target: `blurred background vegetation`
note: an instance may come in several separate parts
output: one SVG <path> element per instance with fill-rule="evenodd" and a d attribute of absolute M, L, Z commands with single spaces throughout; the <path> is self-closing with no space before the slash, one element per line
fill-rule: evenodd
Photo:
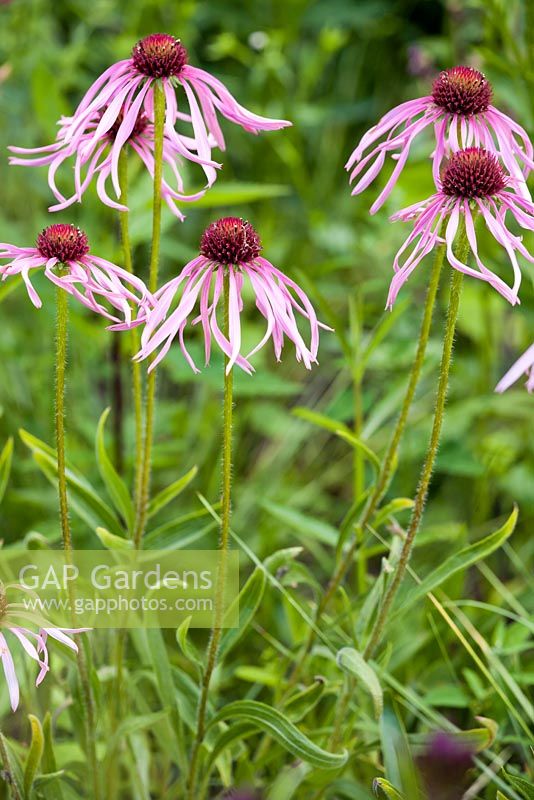
<path fill-rule="evenodd" d="M 161 280 L 170 279 L 197 250 L 201 231 L 213 218 L 231 213 L 248 218 L 261 234 L 266 256 L 303 285 L 336 333 L 322 335 L 319 366 L 310 373 L 295 362 L 289 345 L 278 365 L 267 346 L 255 357 L 256 375 L 236 377 L 235 483 L 234 528 L 261 559 L 282 547 L 304 546 L 303 562 L 323 585 L 333 567 L 336 530 L 353 499 L 353 455 L 347 444 L 294 414 L 303 406 L 353 426 L 355 376 L 363 363 L 363 438 L 376 452 L 383 453 L 407 378 L 422 309 L 428 264 L 421 267 L 403 290 L 392 316 L 383 311 L 395 251 L 407 234 L 407 225 L 389 223 L 387 214 L 433 192 L 428 156 L 430 139 L 421 138 L 386 208 L 374 218 L 367 213 L 378 187 L 352 199 L 343 166 L 361 134 L 394 104 L 427 93 L 438 70 L 464 62 L 484 70 L 495 88 L 495 103 L 533 133 L 534 15 L 531 0 L 241 0 L 124 1 L 112 0 L 5 0 L 0 6 L 0 187 L 0 240 L 23 246 L 32 245 L 39 230 L 50 222 L 46 171 L 7 167 L 6 145 L 39 146 L 53 140 L 59 115 L 70 113 L 92 81 L 112 62 L 127 57 L 138 38 L 160 29 L 180 37 L 189 51 L 191 61 L 220 77 L 244 105 L 260 113 L 292 120 L 292 129 L 253 137 L 223 120 L 227 149 L 218 182 L 202 201 L 183 208 L 188 219 L 181 224 L 165 210 Z M 521 308 L 513 310 L 483 282 L 465 281 L 446 426 L 415 569 L 424 575 L 450 552 L 490 531 L 517 501 L 521 517 L 513 540 L 484 567 L 461 574 L 449 588 L 452 594 L 506 606 L 506 591 L 522 606 L 532 583 L 526 570 L 534 545 L 534 438 L 532 434 L 532 398 L 519 386 L 502 397 L 492 394 L 498 378 L 531 341 L 534 324 L 532 265 L 525 268 Z M 21 286 L 0 288 L 0 440 L 15 437 L 14 471 L 1 509 L 2 537 L 9 543 L 35 530 L 52 539 L 58 538 L 55 495 L 16 433 L 22 427 L 49 443 L 53 437 L 52 383 L 54 312 L 52 287 L 36 278 L 44 309 L 34 310 Z M 214 502 L 218 494 L 221 361 L 194 377 L 175 346 L 160 370 L 154 474 L 154 488 L 162 488 L 195 464 L 200 468 L 194 484 L 168 511 L 167 521 L 200 507 L 194 488 Z M 462 727 L 472 725 L 474 712 L 506 719 L 505 709 L 480 682 L 463 650 L 454 667 L 443 656 L 457 642 L 446 629 L 437 634 L 428 608 L 412 609 L 413 622 L 395 631 L 395 676 Z M 113 402 L 110 336 L 101 320 L 72 305 L 67 423 L 69 460 L 102 492 L 94 456 L 95 427 L 104 408 Z M 391 496 L 413 496 L 429 429 L 447 281 L 446 271 L 426 368 L 412 414 Z M 88 191 L 83 204 L 53 217 L 53 221 L 76 222 L 88 232 L 93 252 L 121 264 L 117 217 Z M 145 278 L 149 257 L 151 186 L 133 161 L 132 216 L 136 271 Z M 473 619 L 524 685 L 529 679 L 519 666 L 525 629 L 474 609 Z M 252 630 L 228 696 L 264 691 L 261 676 L 246 674 L 245 665 L 262 665 L 276 679 L 278 666 L 266 638 Z M 289 648 L 302 637 L 302 625 L 274 595 L 259 611 L 258 625 Z M 355 611 L 381 565 L 375 549 L 364 586 L 350 578 L 346 588 Z M 178 544 L 198 532 L 199 521 L 172 526 L 152 545 Z M 77 546 L 99 546 L 93 530 L 76 516 L 73 525 Z M 258 339 L 263 325 L 250 302 L 244 337 Z M 509 269 L 500 250 L 484 236 L 488 260 L 498 269 Z M 133 422 L 128 412 L 126 470 L 131 473 Z M 215 542 L 213 526 L 205 525 L 198 547 Z M 190 332 L 193 353 L 201 354 L 200 331 Z M 407 726 L 417 726 L 417 714 L 406 700 Z M 202 176 L 188 171 L 189 185 L 198 185 Z M 378 325 L 384 337 L 367 348 Z M 515 728 L 503 722 L 505 734 L 513 742 Z M 289 588 L 299 594 L 300 574 Z"/>

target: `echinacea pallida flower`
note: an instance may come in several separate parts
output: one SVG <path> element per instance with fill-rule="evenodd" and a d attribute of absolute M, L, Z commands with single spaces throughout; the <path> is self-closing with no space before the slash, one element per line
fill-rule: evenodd
<path fill-rule="evenodd" d="M 521 271 L 516 254 L 532 263 L 534 259 L 518 237 L 506 227 L 506 214 L 510 214 L 521 228 L 534 231 L 534 204 L 516 192 L 495 155 L 481 148 L 475 147 L 456 152 L 448 161 L 438 182 L 439 191 L 427 199 L 402 210 L 392 216 L 392 220 L 406 220 L 415 219 L 414 228 L 396 255 L 394 262 L 395 275 L 391 283 L 386 307 L 391 308 L 401 287 L 426 255 L 442 240 L 439 234 L 443 222 L 446 221 L 445 240 L 447 247 L 447 258 L 451 266 L 473 277 L 486 281 L 512 304 L 518 303 L 518 292 L 521 281 Z M 485 265 L 479 256 L 475 224 L 477 214 L 498 243 L 506 252 L 513 268 L 514 281 L 511 287 Z M 463 217 L 470 247 L 478 270 L 460 262 L 453 251 L 453 245 Z"/>
<path fill-rule="evenodd" d="M 170 281 L 154 294 L 155 306 L 149 313 L 141 338 L 142 347 L 136 358 L 143 360 L 162 347 L 148 369 L 154 368 L 167 353 L 175 337 L 178 336 L 182 353 L 194 371 L 198 370 L 185 345 L 184 330 L 195 304 L 199 302 L 199 315 L 192 320 L 192 324 L 201 323 L 204 336 L 206 364 L 210 359 L 212 336 L 228 358 L 228 371 L 236 364 L 248 373 L 254 372 L 249 359 L 272 337 L 276 358 L 280 360 L 285 335 L 295 344 L 297 360 L 302 361 L 308 369 L 316 362 L 319 340 L 319 323 L 309 299 L 300 287 L 282 272 L 261 256 L 261 243 L 258 235 L 250 223 L 240 218 L 228 217 L 212 223 L 203 233 L 200 248 L 200 255 L 187 264 L 178 276 Z M 260 342 L 245 357 L 241 352 L 241 313 L 243 309 L 242 289 L 246 278 L 249 282 L 256 297 L 256 306 L 267 322 L 266 332 Z M 219 325 L 217 312 L 220 308 L 225 274 L 229 280 L 229 338 L 225 336 Z M 306 344 L 298 328 L 295 312 L 306 320 L 310 327 L 310 346 Z M 168 314 L 172 304 L 181 288 L 180 298 L 176 309 Z"/>
<path fill-rule="evenodd" d="M 434 82 L 430 95 L 405 102 L 389 111 L 379 122 L 364 135 L 346 165 L 351 182 L 359 178 L 352 191 L 353 196 L 363 192 L 378 175 L 384 164 L 387 154 L 391 153 L 396 165 L 385 187 L 371 207 L 371 213 L 375 213 L 383 204 L 391 192 L 407 161 L 412 143 L 424 129 L 433 125 L 435 132 L 435 148 L 433 152 L 433 179 L 438 182 L 441 163 L 444 157 L 471 146 L 481 147 L 499 154 L 508 171 L 515 181 L 519 192 L 525 197 L 531 199 L 524 179 L 534 167 L 532 144 L 525 130 L 507 115 L 491 105 L 492 87 L 482 73 L 470 67 L 458 66 L 442 72 Z M 386 133 L 388 138 L 376 144 Z"/>
<path fill-rule="evenodd" d="M 118 62 L 106 69 L 87 91 L 71 118 L 65 120 L 58 149 L 68 147 L 73 143 L 80 148 L 81 157 L 86 159 L 107 133 L 112 132 L 113 140 L 110 152 L 110 174 L 116 194 L 120 196 L 118 169 L 120 150 L 131 137 L 142 112 L 153 121 L 154 84 L 160 80 L 164 92 L 166 105 L 164 134 L 169 158 L 178 155 L 201 164 L 209 187 L 215 181 L 217 164 L 211 160 L 211 151 L 214 144 L 221 149 L 225 150 L 225 141 L 217 117 L 218 113 L 251 133 L 279 129 L 290 125 L 289 121 L 270 119 L 253 113 L 240 105 L 220 81 L 204 70 L 188 65 L 188 52 L 179 40 L 168 34 L 158 33 L 147 36 L 135 45 L 130 58 Z M 183 137 L 174 128 L 178 120 L 191 124 L 191 137 Z M 187 112 L 178 111 L 177 89 L 182 90 Z"/>
<path fill-rule="evenodd" d="M 472 744 L 444 732 L 437 732 L 427 742 L 424 752 L 415 760 L 421 775 L 425 797 L 429 800 L 460 800 L 467 787 L 468 770 L 473 766 L 473 757 L 475 750 Z"/>
<path fill-rule="evenodd" d="M 532 344 L 525 352 L 512 366 L 501 379 L 497 385 L 495 391 L 501 393 L 505 391 L 525 374 L 527 376 L 526 387 L 529 392 L 534 392 L 534 344 Z"/>
<path fill-rule="evenodd" d="M 30 658 L 39 665 L 39 671 L 34 685 L 39 686 L 49 670 L 49 659 L 47 645 L 47 638 L 51 637 L 77 652 L 78 648 L 75 642 L 70 638 L 69 634 L 87 632 L 88 628 L 72 629 L 39 627 L 36 631 L 20 626 L 20 619 L 25 616 L 31 621 L 32 615 L 15 609 L 18 604 L 8 604 L 4 587 L 0 585 L 0 657 L 8 689 L 11 707 L 14 712 L 18 708 L 20 695 L 19 684 L 14 661 L 5 633 L 16 640 Z"/>
<path fill-rule="evenodd" d="M 9 158 L 10 164 L 35 167 L 49 166 L 48 177 L 49 185 L 58 202 L 48 208 L 52 212 L 61 211 L 76 202 L 81 202 L 83 194 L 95 179 L 98 197 L 107 206 L 123 211 L 128 208 L 118 201 L 121 193 L 116 170 L 121 149 L 128 146 L 140 158 L 153 179 L 154 173 L 154 125 L 144 111 L 139 111 L 126 140 L 118 139 L 118 133 L 124 120 L 124 112 L 120 111 L 114 124 L 108 129 L 94 136 L 105 110 L 96 110 L 87 119 L 85 125 L 67 140 L 66 134 L 73 122 L 72 118 L 62 117 L 56 142 L 48 146 L 34 149 L 11 146 L 10 150 L 17 155 Z M 199 199 L 206 190 L 190 195 L 185 194 L 178 163 L 186 148 L 195 148 L 192 138 L 178 135 L 171 138 L 164 132 L 163 159 L 174 181 L 175 189 L 164 176 L 161 188 L 162 196 L 173 213 L 182 221 L 184 217 L 176 202 L 189 202 Z M 74 194 L 67 199 L 56 186 L 56 172 L 70 158 L 74 159 Z M 112 174 L 116 200 L 109 196 L 107 184 Z M 188 157 L 192 160 L 199 160 L 192 149 Z"/>
<path fill-rule="evenodd" d="M 119 311 L 127 324 L 132 320 L 132 305 L 143 306 L 149 303 L 149 291 L 140 279 L 108 261 L 90 253 L 87 235 L 78 228 L 69 224 L 52 224 L 39 234 L 35 247 L 20 247 L 0 242 L 0 259 L 9 259 L 9 263 L 0 266 L 2 279 L 21 274 L 31 301 L 37 308 L 41 308 L 42 302 L 30 280 L 31 270 L 40 270 L 53 283 L 67 292 L 91 310 L 115 322 L 121 321 L 99 302 L 99 298 L 105 300 L 113 308 Z"/>

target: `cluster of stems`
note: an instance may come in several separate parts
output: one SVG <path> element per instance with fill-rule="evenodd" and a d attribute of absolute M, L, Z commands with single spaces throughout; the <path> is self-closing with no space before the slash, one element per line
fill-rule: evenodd
<path fill-rule="evenodd" d="M 395 471 L 399 450 L 423 367 L 430 333 L 433 314 L 446 248 L 443 244 L 437 248 L 429 282 L 418 341 L 402 406 L 378 475 L 369 497 L 355 526 L 355 532 L 349 544 L 340 557 L 337 566 L 316 606 L 313 625 L 310 629 L 305 643 L 291 670 L 287 689 L 291 688 L 299 678 L 303 665 L 313 646 L 318 628 L 330 602 L 353 564 L 358 547 L 363 547 L 365 533 L 386 493 Z M 390 610 L 403 579 L 411 556 L 414 540 L 421 523 L 440 438 L 443 419 L 463 273 L 453 270 L 450 299 L 444 335 L 442 356 L 431 437 L 425 458 L 414 502 L 413 512 L 394 575 L 383 599 L 364 652 L 366 658 L 372 657 L 381 640 Z M 469 253 L 469 245 L 464 229 L 460 235 L 457 250 L 459 260 L 466 264 Z M 355 486 L 358 490 L 355 500 L 362 494 L 362 469 L 360 460 L 355 460 Z M 355 385 L 355 409 L 360 409 L 361 384 Z M 358 413 L 355 418 L 355 432 L 358 436 L 361 425 Z M 442 227 L 443 234 L 446 223 L 446 219 Z"/>
<path fill-rule="evenodd" d="M 55 371 L 55 421 L 58 479 L 58 495 L 62 540 L 67 560 L 71 560 L 72 544 L 68 505 L 65 445 L 65 382 L 67 358 L 68 334 L 68 294 L 58 286 L 56 290 L 56 348 Z M 101 796 L 96 747 L 96 724 L 94 699 L 92 693 L 89 672 L 82 639 L 77 636 L 77 664 L 80 683 L 80 694 L 84 711 L 85 737 L 89 766 L 92 778 L 94 800 L 100 800 Z"/>
<path fill-rule="evenodd" d="M 367 530 L 388 489 L 395 470 L 400 446 L 423 366 L 446 247 L 441 244 L 437 249 L 430 277 L 417 347 L 402 407 L 376 481 L 355 526 L 354 536 L 341 556 L 327 587 L 317 606 L 313 625 L 289 678 L 288 690 L 296 683 L 305 659 L 310 652 L 323 615 L 354 561 L 355 554 Z M 365 659 L 372 657 L 380 643 L 387 624 L 389 614 L 405 575 L 423 515 L 441 434 L 463 274 L 453 270 L 432 430 L 415 498 L 411 519 L 404 538 L 398 563 L 383 597 L 364 654 Z M 220 558 L 216 587 L 214 623 L 210 636 L 200 689 L 196 728 L 186 785 L 187 800 L 196 799 L 201 752 L 206 731 L 208 698 L 219 650 L 224 612 L 230 528 L 233 371 L 227 369 L 229 358 L 225 355 L 224 371 Z M 135 425 L 136 454 L 134 483 L 135 521 L 132 537 L 135 548 L 141 549 L 148 515 L 156 393 L 156 369 L 148 373 L 144 390 L 141 367 L 132 361 L 132 379 Z M 72 539 L 69 520 L 65 450 L 65 380 L 67 351 L 68 295 L 57 288 L 56 408 L 56 434 L 59 506 L 63 544 L 68 554 L 72 552 Z M 154 163 L 152 236 L 148 286 L 151 293 L 157 290 L 160 252 L 165 97 L 161 86 L 156 82 L 154 92 Z M 93 783 L 93 796 L 98 800 L 101 796 L 96 750 L 96 720 L 87 662 L 81 642 L 79 642 L 77 660 L 86 729 L 86 742 Z M 134 273 L 128 211 L 120 211 L 119 218 L 125 270 Z M 356 451 L 354 463 L 354 488 L 356 501 L 362 494 L 364 487 L 364 467 L 361 452 Z M 355 410 L 355 434 L 359 436 L 362 422 L 361 377 L 357 368 L 354 388 Z M 127 154 L 125 150 L 120 155 L 119 174 L 122 204 L 126 205 L 128 198 L 128 169 Z M 229 279 L 226 273 L 224 280 L 224 333 L 229 337 Z M 120 637 L 117 653 L 117 696 L 120 698 L 124 637 Z M 464 264 L 470 251 L 464 229 L 457 249 L 459 258 Z M 130 333 L 130 351 L 132 355 L 138 350 L 139 338 L 134 327 Z M 360 588 L 364 589 L 366 569 L 360 577 Z"/>
<path fill-rule="evenodd" d="M 146 399 L 144 404 L 141 366 L 132 361 L 132 381 L 134 400 L 136 451 L 134 490 L 136 509 L 135 527 L 133 537 L 136 548 L 140 548 L 146 524 L 149 498 L 156 385 L 155 369 L 147 378 Z M 65 382 L 67 359 L 68 331 L 68 294 L 58 287 L 56 293 L 57 310 L 55 408 L 59 508 L 63 545 L 68 558 L 73 549 L 68 506 L 66 458 L 65 453 Z M 164 92 L 157 83 L 154 94 L 155 157 L 152 242 L 149 275 L 149 288 L 152 293 L 157 289 L 161 230 L 161 189 L 163 162 L 163 139 L 165 108 Z M 78 637 L 77 663 L 80 682 L 80 693 L 84 710 L 86 744 L 95 800 L 101 800 L 101 790 L 96 750 L 96 724 L 95 707 L 87 662 L 82 643 Z M 119 213 L 124 265 L 127 272 L 134 273 L 130 238 L 128 211 Z M 124 150 L 121 155 L 119 170 L 122 203 L 126 205 L 128 194 L 128 173 L 127 154 Z M 121 693 L 122 655 L 125 639 L 121 636 L 117 650 L 117 698 Z M 134 327 L 130 333 L 132 355 L 138 350 L 138 336 Z"/>
<path fill-rule="evenodd" d="M 211 681 L 216 665 L 221 636 L 225 603 L 226 581 L 230 531 L 231 501 L 232 447 L 233 381 L 233 369 L 227 370 L 229 359 L 225 354 L 224 363 L 223 425 L 222 450 L 221 520 L 219 544 L 220 557 L 218 569 L 215 598 L 214 623 L 210 636 L 200 692 L 200 698 L 197 713 L 197 722 L 195 738 L 193 746 L 187 783 L 187 800 L 197 800 L 197 780 L 200 752 L 206 730 L 206 712 Z M 223 283 L 224 305 L 224 335 L 229 338 L 229 279 L 226 273 Z"/>
<path fill-rule="evenodd" d="M 224 369 L 222 468 L 220 552 L 215 598 L 214 621 L 209 640 L 197 714 L 197 726 L 191 754 L 189 774 L 187 778 L 187 797 L 192 800 L 196 797 L 200 753 L 206 730 L 206 717 L 209 691 L 217 660 L 224 614 L 230 529 L 231 497 L 231 458 L 233 387 L 233 370 L 227 370 L 229 359 L 225 355 Z M 135 470 L 134 481 L 135 523 L 132 535 L 135 548 L 141 549 L 146 526 L 150 493 L 152 453 L 156 396 L 156 370 L 149 371 L 144 388 L 140 364 L 132 360 L 132 382 L 135 425 Z M 67 351 L 68 295 L 58 287 L 57 294 L 56 409 L 56 430 L 59 506 L 64 547 L 67 552 L 73 551 L 69 519 L 65 451 L 65 380 Z M 154 152 L 153 217 L 151 251 L 148 282 L 149 292 L 154 293 L 158 286 L 161 228 L 163 145 L 165 110 L 165 97 L 160 85 L 156 83 L 154 94 Z M 96 753 L 96 726 L 95 711 L 87 664 L 81 643 L 78 643 L 78 667 L 86 725 L 86 740 L 95 800 L 100 800 L 101 791 Z M 119 219 L 125 269 L 133 275 L 134 271 L 130 234 L 129 211 L 119 211 Z M 120 710 L 125 637 L 120 635 L 116 650 L 116 712 Z M 119 164 L 119 175 L 122 203 L 126 206 L 128 198 L 128 170 L 127 151 L 121 153 Z M 229 337 L 229 279 L 227 274 L 224 280 L 224 333 Z M 135 327 L 130 332 L 130 355 L 139 350 L 139 337 Z M 116 776 L 111 775 L 113 785 Z"/>

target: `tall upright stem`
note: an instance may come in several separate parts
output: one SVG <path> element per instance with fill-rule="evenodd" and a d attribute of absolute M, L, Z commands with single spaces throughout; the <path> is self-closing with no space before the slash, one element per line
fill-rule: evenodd
<path fill-rule="evenodd" d="M 65 380 L 67 356 L 68 326 L 68 295 L 63 289 L 56 287 L 56 359 L 55 390 L 55 420 L 58 478 L 58 494 L 61 530 L 64 549 L 69 553 L 73 550 L 68 508 L 65 448 Z"/>
<path fill-rule="evenodd" d="M 463 275 L 459 270 L 453 270 L 450 292 L 449 305 L 444 335 L 441 363 L 431 436 L 422 469 L 409 525 L 395 572 L 383 600 L 369 640 L 364 652 L 364 657 L 368 658 L 372 656 L 381 640 L 389 612 L 405 574 L 412 553 L 414 541 L 419 529 L 423 515 L 440 439 L 444 415 L 456 325 L 458 314 Z M 469 245 L 464 231 L 459 247 L 458 259 L 465 264 L 469 253 Z"/>
<path fill-rule="evenodd" d="M 143 440 L 143 409 L 141 364 L 132 360 L 132 384 L 134 404 L 135 432 L 135 464 L 134 495 L 137 503 L 140 493 L 143 460 L 142 456 Z M 130 274 L 134 274 L 131 242 L 129 227 L 129 211 L 119 211 L 119 220 L 123 253 L 123 266 Z M 123 205 L 128 205 L 128 154 L 127 149 L 123 148 L 119 157 L 119 183 L 121 191 L 120 199 Z M 130 348 L 132 357 L 139 349 L 139 337 L 137 328 L 132 328 L 129 333 L 130 339 Z"/>
<path fill-rule="evenodd" d="M 331 599 L 340 585 L 353 562 L 355 551 L 369 522 L 388 489 L 395 468 L 398 452 L 407 422 L 408 416 L 419 381 L 427 348 L 435 303 L 446 249 L 445 245 L 440 245 L 436 251 L 427 291 L 422 321 L 416 350 L 402 407 L 381 466 L 377 481 L 358 522 L 357 533 L 342 556 L 317 606 L 314 621 L 317 626 Z M 315 628 L 310 628 L 306 644 L 291 674 L 291 680 L 296 680 L 305 657 L 310 651 L 315 639 Z"/>
<path fill-rule="evenodd" d="M 122 366 L 123 356 L 120 336 L 113 335 L 110 343 L 111 393 L 112 411 L 112 422 L 114 453 L 114 462 L 118 473 L 122 474 L 124 470 L 124 400 Z"/>
<path fill-rule="evenodd" d="M 208 647 L 206 668 L 204 672 L 197 716 L 197 728 L 195 741 L 193 747 L 188 782 L 188 800 L 197 800 L 196 791 L 199 752 L 205 733 L 207 704 L 211 679 L 216 665 L 224 613 L 231 510 L 232 437 L 233 385 L 233 370 L 227 371 L 229 360 L 225 355 L 224 364 L 223 431 L 222 454 L 221 521 L 219 545 L 220 557 L 216 588 L 214 622 Z M 225 274 L 223 287 L 224 297 L 224 332 L 227 339 L 229 338 L 229 277 Z"/>
<path fill-rule="evenodd" d="M 68 507 L 65 447 L 65 380 L 67 359 L 68 327 L 68 294 L 62 288 L 56 287 L 56 353 L 55 376 L 55 416 L 59 509 L 63 546 L 69 561 L 72 557 L 72 539 L 70 527 Z M 86 726 L 86 741 L 88 752 L 89 766 L 93 783 L 93 798 L 100 800 L 100 787 L 98 766 L 96 752 L 96 736 L 94 707 L 88 670 L 82 642 L 77 636 L 77 664 L 80 681 L 81 694 Z M 64 268 L 60 266 L 57 271 L 61 274 Z"/>
<path fill-rule="evenodd" d="M 162 86 L 157 81 L 154 85 L 154 165 L 152 238 L 149 277 L 149 290 L 153 293 L 157 290 L 160 250 L 161 228 L 161 215 L 162 197 L 161 190 L 163 166 L 163 144 L 165 113 L 165 97 Z M 156 370 L 152 370 L 147 377 L 145 421 L 141 467 L 137 505 L 136 524 L 134 534 L 134 541 L 136 548 L 140 548 L 146 525 L 150 489 L 151 469 L 156 383 Z"/>

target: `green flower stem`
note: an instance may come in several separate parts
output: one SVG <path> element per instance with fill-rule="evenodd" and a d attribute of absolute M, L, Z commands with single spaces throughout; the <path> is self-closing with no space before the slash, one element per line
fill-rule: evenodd
<path fill-rule="evenodd" d="M 442 355 L 432 430 L 428 448 L 423 465 L 410 522 L 403 544 L 398 565 L 383 600 L 369 640 L 364 652 L 364 658 L 370 658 L 380 643 L 389 613 L 405 574 L 412 553 L 414 541 L 421 524 L 441 435 L 452 355 L 463 277 L 463 273 L 453 269 L 451 283 L 449 305 L 443 343 Z M 464 230 L 458 249 L 458 258 L 465 264 L 469 253 L 469 244 Z"/>
<path fill-rule="evenodd" d="M 142 471 L 143 425 L 143 414 L 142 373 L 140 363 L 131 360 L 132 376 L 132 389 L 134 405 L 135 435 L 134 499 L 137 504 L 140 493 Z M 126 641 L 126 630 L 117 630 L 115 657 L 116 676 L 110 711 L 112 732 L 116 730 L 121 721 L 123 708 L 123 664 Z M 133 260 L 129 226 L 129 211 L 118 211 L 123 255 L 123 266 L 130 274 L 134 274 Z M 128 151 L 124 147 L 120 153 L 118 166 L 121 204 L 128 206 Z M 118 789 L 117 782 L 119 765 L 113 756 L 108 765 L 106 781 L 109 798 L 116 798 Z M 129 333 L 130 341 L 130 358 L 139 351 L 139 337 L 137 328 L 132 328 Z M 120 342 L 120 337 L 114 337 Z"/>
<path fill-rule="evenodd" d="M 65 381 L 67 358 L 68 330 L 68 295 L 63 289 L 56 287 L 56 348 L 55 383 L 55 417 L 59 508 L 63 546 L 67 554 L 67 559 L 71 560 L 72 544 L 68 507 L 65 446 Z M 93 783 L 93 798 L 100 800 L 99 772 L 96 754 L 96 731 L 94 707 L 88 671 L 82 642 L 79 636 L 76 636 L 77 646 L 77 664 L 80 681 L 80 691 L 84 712 L 89 765 Z M 57 271 L 61 275 L 64 269 L 60 264 Z"/>
<path fill-rule="evenodd" d="M 149 289 L 152 293 L 156 291 L 158 284 L 158 278 L 161 232 L 161 213 L 162 199 L 161 190 L 163 166 L 163 143 L 165 112 L 165 96 L 161 84 L 156 82 L 154 86 L 154 171 L 153 194 L 153 217 L 151 255 L 149 273 Z M 135 547 L 140 548 L 146 525 L 150 490 L 152 448 L 153 440 L 154 418 L 156 387 L 156 370 L 152 370 L 147 378 L 145 417 L 145 422 L 137 504 L 136 524 L 134 534 Z"/>
<path fill-rule="evenodd" d="M 141 365 L 137 362 L 132 361 L 132 383 L 134 403 L 135 429 L 135 479 L 134 484 L 136 503 L 141 492 L 143 432 L 143 409 Z M 123 255 L 123 266 L 130 274 L 134 274 L 131 243 L 129 227 L 129 211 L 119 211 L 119 218 Z M 128 152 L 123 147 L 119 159 L 119 183 L 121 191 L 121 204 L 128 205 Z M 139 337 L 137 328 L 132 328 L 130 332 L 130 341 L 131 357 L 139 351 Z"/>
<path fill-rule="evenodd" d="M 225 355 L 224 364 L 223 433 L 222 452 L 221 524 L 219 545 L 220 561 L 216 587 L 215 608 L 215 618 L 208 647 L 206 668 L 204 672 L 197 716 L 197 730 L 192 752 L 188 783 L 188 800 L 199 800 L 196 792 L 199 752 L 205 735 L 207 703 L 211 679 L 216 665 L 223 623 L 230 527 L 231 507 L 232 438 L 233 384 L 233 370 L 227 371 L 229 358 Z M 224 278 L 223 290 L 224 296 L 224 335 L 229 339 L 229 278 L 227 273 Z"/>
<path fill-rule="evenodd" d="M 386 453 L 381 468 L 377 481 L 356 527 L 356 534 L 338 564 L 317 607 L 314 619 L 315 627 L 319 624 L 320 620 L 330 601 L 340 585 L 353 562 L 356 549 L 362 540 L 365 529 L 387 491 L 395 469 L 399 447 L 405 430 L 409 413 L 422 370 L 429 337 L 434 308 L 446 249 L 445 245 L 440 245 L 436 251 L 429 282 L 416 352 L 401 410 Z M 293 668 L 290 680 L 296 680 L 304 660 L 310 651 L 315 639 L 315 629 L 311 628 L 303 652 Z"/>
<path fill-rule="evenodd" d="M 69 554 L 72 550 L 72 541 L 68 509 L 65 448 L 65 380 L 67 356 L 68 330 L 68 295 L 63 289 L 56 287 L 56 364 L 55 387 L 55 422 L 58 476 L 58 485 L 59 507 L 63 547 Z M 61 266 L 57 272 L 62 273 Z"/>
<path fill-rule="evenodd" d="M 363 414 L 362 379 L 360 365 L 363 307 L 362 297 L 359 291 L 351 305 L 351 319 L 353 362 L 353 393 L 354 415 L 354 434 L 356 438 L 360 438 L 363 422 Z M 353 464 L 354 500 L 360 497 L 364 489 L 364 463 L 363 454 L 360 448 L 354 448 Z"/>
<path fill-rule="evenodd" d="M 124 470 L 124 404 L 123 387 L 122 364 L 123 358 L 121 336 L 112 335 L 110 347 L 111 386 L 112 408 L 112 422 L 114 453 L 114 462 L 118 473 L 122 475 Z"/>

